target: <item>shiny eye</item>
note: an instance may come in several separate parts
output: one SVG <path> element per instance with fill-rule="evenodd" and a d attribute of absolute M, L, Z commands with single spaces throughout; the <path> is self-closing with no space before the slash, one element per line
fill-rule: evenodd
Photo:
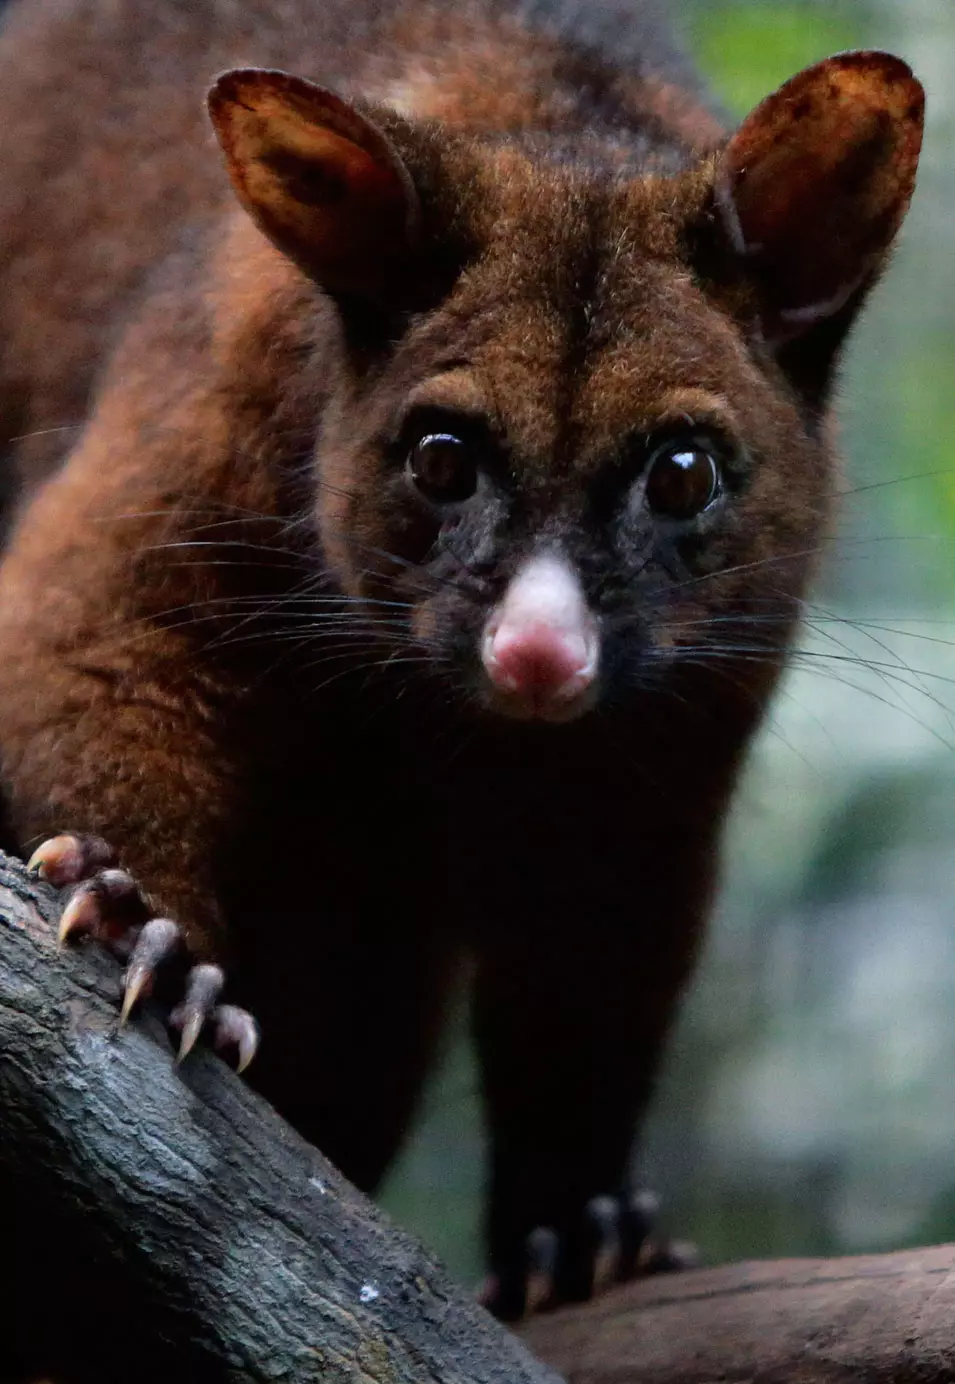
<path fill-rule="evenodd" d="M 654 513 L 675 520 L 688 520 L 702 513 L 718 495 L 720 487 L 720 469 L 714 457 L 700 445 L 695 443 L 670 443 L 659 449 L 651 459 L 646 482 L 646 502 Z"/>
<path fill-rule="evenodd" d="M 437 504 L 450 504 L 464 501 L 474 494 L 477 487 L 477 466 L 471 448 L 457 436 L 447 433 L 434 433 L 423 436 L 412 448 L 407 459 L 407 473 L 416 488 L 429 500 Z"/>

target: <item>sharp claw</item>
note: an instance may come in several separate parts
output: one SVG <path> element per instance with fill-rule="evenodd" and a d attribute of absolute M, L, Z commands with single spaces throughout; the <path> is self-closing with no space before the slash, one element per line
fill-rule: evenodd
<path fill-rule="evenodd" d="M 120 1026 L 125 1025 L 134 1007 L 144 992 L 148 991 L 151 980 L 151 974 L 149 968 L 142 966 L 134 966 L 129 969 L 126 976 L 123 1000 L 120 1017 Z"/>
<path fill-rule="evenodd" d="M 221 1052 L 224 1048 L 234 1047 L 237 1054 L 236 1073 L 240 1074 L 248 1067 L 257 1053 L 260 1042 L 259 1028 L 252 1016 L 242 1009 L 230 1005 L 218 1006 L 213 1016 L 215 1031 L 214 1045 L 216 1050 Z"/>
<path fill-rule="evenodd" d="M 216 1001 L 224 983 L 224 977 L 221 968 L 213 964 L 203 963 L 194 967 L 188 978 L 184 1000 L 171 1017 L 171 1021 L 181 1032 L 177 1061 L 181 1062 L 193 1048 L 206 1022 L 214 1013 Z"/>
<path fill-rule="evenodd" d="M 181 1030 L 181 1036 L 176 1061 L 181 1062 L 189 1055 L 199 1037 L 205 1022 L 205 1015 L 198 1011 L 193 1010 L 187 1016 Z"/>
<path fill-rule="evenodd" d="M 39 877 L 57 888 L 76 883 L 115 862 L 115 853 L 100 837 L 71 833 L 61 833 L 43 841 L 30 858 L 26 869 L 35 877 Z"/>
<path fill-rule="evenodd" d="M 526 1302 L 524 1316 L 531 1316 L 536 1314 L 549 1299 L 553 1291 L 553 1279 L 545 1274 L 537 1273 L 532 1273 L 528 1275 L 526 1291 Z"/>
<path fill-rule="evenodd" d="M 44 879 L 44 869 L 47 853 L 46 846 L 46 842 L 34 851 L 27 863 L 27 873 Z"/>
<path fill-rule="evenodd" d="M 58 929 L 58 943 L 64 945 L 73 935 L 95 931 L 99 916 L 98 904 L 89 893 L 82 891 L 74 895 L 63 910 Z"/>
<path fill-rule="evenodd" d="M 537 1312 L 553 1293 L 556 1268 L 559 1249 L 558 1239 L 554 1231 L 546 1227 L 537 1227 L 527 1238 L 526 1245 L 528 1265 L 527 1274 L 525 1316 Z"/>
<path fill-rule="evenodd" d="M 250 1065 L 258 1049 L 259 1043 L 259 1035 L 254 1026 L 250 1026 L 248 1031 L 240 1037 L 238 1048 L 238 1060 L 236 1070 L 239 1075 Z"/>
<path fill-rule="evenodd" d="M 81 853 L 77 838 L 67 833 L 44 840 L 30 857 L 27 866 L 28 873 L 57 887 L 79 880 L 81 873 Z"/>
<path fill-rule="evenodd" d="M 594 1294 L 599 1293 L 616 1279 L 622 1260 L 620 1206 L 618 1198 L 611 1196 L 597 1196 L 588 1203 L 585 1212 L 590 1232 L 593 1237 L 593 1261 L 592 1290 Z"/>

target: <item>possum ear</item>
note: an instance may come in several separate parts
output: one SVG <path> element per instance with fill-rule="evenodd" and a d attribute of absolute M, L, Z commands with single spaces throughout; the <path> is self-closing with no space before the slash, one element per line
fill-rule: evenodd
<path fill-rule="evenodd" d="M 837 312 L 875 276 L 906 213 L 914 188 L 924 114 L 924 90 L 905 63 L 889 54 L 857 51 L 833 57 L 801 72 L 758 106 L 731 139 L 718 161 L 715 194 L 724 228 L 757 287 L 766 339 L 778 344 L 796 337 Z"/>
<path fill-rule="evenodd" d="M 257 225 L 284 252 L 329 292 L 349 294 L 384 303 L 393 296 L 394 282 L 411 254 L 418 229 L 419 207 L 415 186 L 398 153 L 383 133 L 344 101 L 315 84 L 277 71 L 245 69 L 221 75 L 208 96 L 209 113 L 238 199 Z"/>

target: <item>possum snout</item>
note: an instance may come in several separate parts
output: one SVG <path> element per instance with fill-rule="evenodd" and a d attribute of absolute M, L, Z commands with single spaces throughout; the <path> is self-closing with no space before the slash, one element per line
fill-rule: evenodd
<path fill-rule="evenodd" d="M 593 705 L 600 658 L 600 640 L 597 622 L 589 608 L 578 576 L 569 562 L 557 553 L 544 553 L 528 558 L 519 568 L 487 622 L 482 638 L 481 657 L 487 680 L 486 696 L 492 709 L 517 718 L 559 722 L 574 719 Z"/>

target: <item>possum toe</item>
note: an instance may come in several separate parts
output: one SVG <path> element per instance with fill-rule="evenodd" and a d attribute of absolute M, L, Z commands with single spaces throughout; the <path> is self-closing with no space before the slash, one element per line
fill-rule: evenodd
<path fill-rule="evenodd" d="M 61 943 L 86 934 L 91 935 L 124 960 L 128 957 L 143 925 L 149 917 L 149 907 L 133 877 L 123 870 L 114 867 L 99 870 L 76 884 L 61 916 L 58 935 Z"/>
<path fill-rule="evenodd" d="M 87 834 L 65 833 L 45 840 L 32 855 L 27 865 L 28 871 L 57 888 L 75 884 L 116 863 L 116 853 L 101 837 Z"/>
<path fill-rule="evenodd" d="M 497 1267 L 487 1280 L 480 1294 L 484 1306 L 503 1320 L 514 1321 L 565 1303 L 585 1301 L 612 1286 L 647 1274 L 691 1268 L 698 1262 L 694 1247 L 669 1241 L 657 1228 L 659 1209 L 657 1198 L 649 1191 L 593 1197 L 578 1214 L 557 1227 L 541 1226 L 532 1231 L 510 1261 Z"/>
<path fill-rule="evenodd" d="M 237 1072 L 241 1073 L 251 1062 L 259 1046 L 259 1029 L 254 1017 L 244 1010 L 232 1005 L 219 1005 L 212 1014 L 213 1045 L 218 1053 L 233 1056 Z"/>
<path fill-rule="evenodd" d="M 185 942 L 180 928 L 172 919 L 154 916 L 144 923 L 133 944 L 124 979 L 124 995 L 120 1022 L 125 1022 L 139 1000 L 152 993 L 156 980 L 162 969 L 185 954 Z"/>
<path fill-rule="evenodd" d="M 170 1014 L 170 1025 L 181 1033 L 177 1060 L 182 1061 L 192 1049 L 204 1030 L 208 1031 L 214 1050 L 231 1058 L 240 1073 L 249 1065 L 257 1050 L 259 1042 L 259 1030 L 254 1018 L 246 1011 L 232 1005 L 220 1005 L 218 1001 L 225 984 L 224 973 L 220 967 L 208 964 L 193 966 L 187 977 L 183 999 Z"/>

